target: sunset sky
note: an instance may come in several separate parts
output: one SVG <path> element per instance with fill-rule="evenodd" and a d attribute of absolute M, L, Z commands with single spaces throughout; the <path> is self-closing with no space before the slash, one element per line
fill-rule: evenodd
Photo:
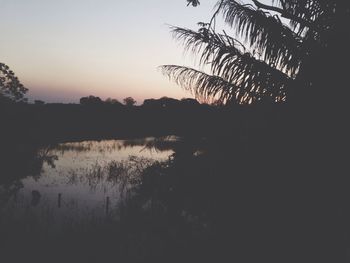
<path fill-rule="evenodd" d="M 172 83 L 160 73 L 157 67 L 163 64 L 193 65 L 192 58 L 184 56 L 182 46 L 173 40 L 167 24 L 182 26 L 197 29 L 197 21 L 208 21 L 216 0 L 203 0 L 198 8 L 186 7 L 186 0 L 58 0 L 0 0 L 0 15 L 1 19 L 0 28 L 1 35 L 0 48 L 0 61 L 10 66 L 25 86 L 30 90 L 28 96 L 31 100 L 40 99 L 49 102 L 77 102 L 80 97 L 92 94 L 104 98 L 110 97 L 120 99 L 132 95 L 140 104 L 145 98 L 166 96 L 178 98 L 187 97 L 192 95 Z"/>

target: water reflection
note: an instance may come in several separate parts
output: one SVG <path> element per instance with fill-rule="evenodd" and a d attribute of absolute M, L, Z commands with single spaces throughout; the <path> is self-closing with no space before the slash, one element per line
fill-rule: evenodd
<path fill-rule="evenodd" d="M 65 223 L 74 224 L 82 221 L 97 220 L 104 220 L 106 216 L 116 219 L 118 215 L 118 208 L 123 201 L 128 199 L 132 194 L 131 185 L 138 185 L 142 171 L 156 162 L 167 160 L 174 153 L 173 148 L 179 138 L 173 136 L 160 138 L 146 138 L 134 140 L 115 140 L 74 142 L 64 143 L 53 146 L 42 147 L 37 152 L 33 169 L 29 169 L 22 179 L 15 180 L 14 182 L 0 185 L 0 204 L 1 228 L 5 228 L 10 225 L 25 223 L 30 224 L 33 229 L 37 227 L 50 229 L 51 232 L 54 228 L 60 229 Z"/>

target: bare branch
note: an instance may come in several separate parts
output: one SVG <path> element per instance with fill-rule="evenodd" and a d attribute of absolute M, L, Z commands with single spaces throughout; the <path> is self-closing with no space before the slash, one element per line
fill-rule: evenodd
<path fill-rule="evenodd" d="M 209 23 L 209 28 L 211 28 L 213 23 L 214 23 L 216 17 L 219 13 L 223 4 L 223 0 L 221 0 L 219 5 L 218 6 L 217 10 L 216 10 L 211 19 Z M 213 29 L 215 30 L 215 25 Z"/>

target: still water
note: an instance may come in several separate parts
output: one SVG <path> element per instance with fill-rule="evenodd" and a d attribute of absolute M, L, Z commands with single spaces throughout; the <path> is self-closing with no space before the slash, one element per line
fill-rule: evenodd
<path fill-rule="evenodd" d="M 138 183 L 143 171 L 156 162 L 166 161 L 173 153 L 173 145 L 179 138 L 172 136 L 161 138 L 146 138 L 134 140 L 114 140 L 74 142 L 64 143 L 39 149 L 37 153 L 38 158 L 42 161 L 38 171 L 30 173 L 24 177 L 15 181 L 10 185 L 0 185 L 0 222 L 3 228 L 7 224 L 12 225 L 16 222 L 30 223 L 30 227 L 47 227 L 51 230 L 55 227 L 59 227 L 67 223 L 72 225 L 76 223 L 80 225 L 84 222 L 103 220 L 107 217 L 117 217 L 118 206 L 131 192 L 131 187 Z"/>

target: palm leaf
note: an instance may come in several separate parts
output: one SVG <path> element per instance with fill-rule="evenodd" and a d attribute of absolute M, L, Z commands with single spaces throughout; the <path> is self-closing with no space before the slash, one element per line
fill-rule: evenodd
<path fill-rule="evenodd" d="M 223 13 L 225 21 L 236 30 L 236 35 L 244 40 L 250 47 L 250 49 L 257 50 L 262 56 L 265 62 L 272 64 L 280 70 L 293 76 L 295 76 L 300 65 L 301 60 L 306 51 L 299 36 L 281 22 L 276 15 L 272 16 L 271 14 L 255 8 L 251 5 L 244 5 L 232 0 L 224 0 L 221 4 L 221 12 Z"/>
<path fill-rule="evenodd" d="M 291 81 L 290 77 L 262 61 L 255 58 L 243 48 L 241 44 L 234 39 L 226 35 L 221 35 L 211 31 L 202 29 L 198 32 L 187 29 L 173 27 L 173 33 L 175 37 L 183 42 L 185 49 L 200 55 L 200 65 L 209 65 L 213 75 L 217 76 L 237 87 L 240 87 L 240 91 L 250 93 L 249 98 L 254 97 L 250 94 L 255 94 L 259 97 L 265 97 L 270 96 L 277 99 L 278 98 L 284 97 L 285 89 L 286 85 Z"/>
<path fill-rule="evenodd" d="M 214 75 L 210 75 L 192 68 L 174 65 L 163 65 L 161 68 L 163 74 L 169 77 L 170 80 L 174 81 L 183 88 L 190 91 L 198 98 L 202 100 L 208 101 L 215 98 L 224 103 L 231 101 L 236 101 L 241 104 L 248 104 L 262 100 L 269 100 L 275 102 L 285 100 L 285 92 L 281 90 L 275 94 L 264 91 L 263 89 L 255 88 L 249 76 L 246 77 L 247 86 L 238 86 L 230 82 L 219 76 Z M 252 85 L 248 86 L 250 82 Z"/>
<path fill-rule="evenodd" d="M 232 101 L 236 94 L 240 92 L 240 88 L 232 84 L 217 76 L 213 76 L 197 70 L 192 68 L 182 66 L 172 65 L 162 65 L 161 68 L 162 73 L 167 76 L 173 81 L 185 89 L 192 92 L 197 98 L 203 101 L 209 101 L 216 98 L 222 102 Z"/>

